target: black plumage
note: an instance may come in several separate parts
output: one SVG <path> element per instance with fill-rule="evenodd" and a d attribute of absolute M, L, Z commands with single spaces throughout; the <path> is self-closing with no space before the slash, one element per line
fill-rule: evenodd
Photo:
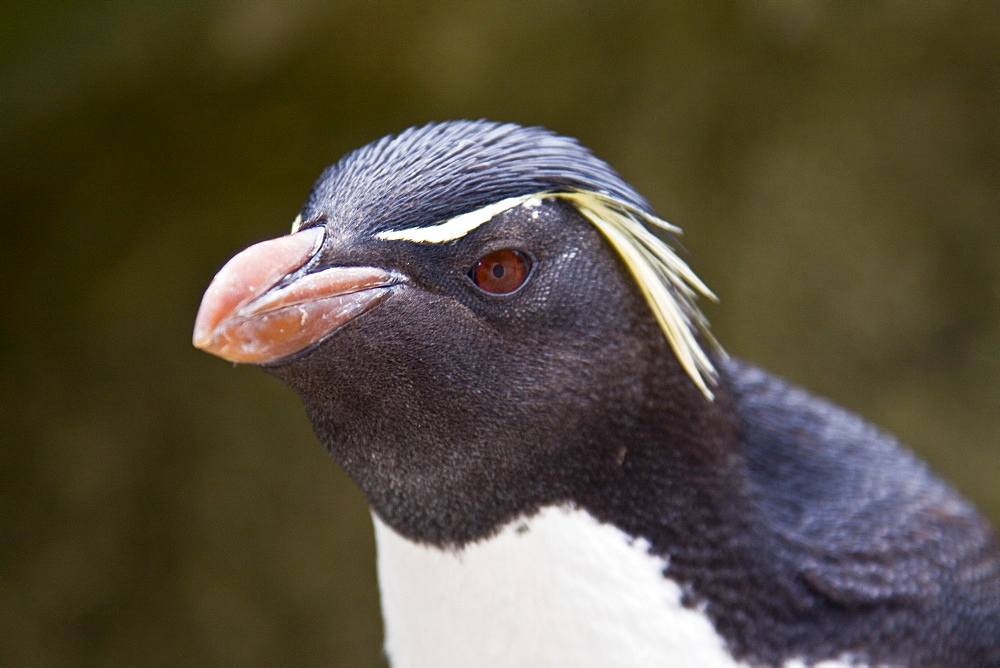
<path fill-rule="evenodd" d="M 302 209 L 303 222 L 322 216 L 335 221 L 340 230 L 367 236 L 394 227 L 416 227 L 441 221 L 509 197 L 551 189 L 577 188 L 604 192 L 646 209 L 646 201 L 604 163 L 574 141 L 541 128 L 479 122 L 457 121 L 448 123 L 433 123 L 378 140 L 349 154 L 321 174 Z"/>
<path fill-rule="evenodd" d="M 648 204 L 610 168 L 574 141 L 542 129 L 480 122 L 452 122 L 408 130 L 351 153 L 321 175 L 302 210 L 300 230 L 323 229 L 323 246 L 279 282 L 278 288 L 334 266 L 378 267 L 389 273 L 379 302 L 293 355 L 261 360 L 262 367 L 300 394 L 318 437 L 364 491 L 374 511 L 391 528 L 415 542 L 452 548 L 487 539 L 503 526 L 549 505 L 570 504 L 649 543 L 654 553 L 669 556 L 670 576 L 682 584 L 688 605 L 703 608 L 734 657 L 757 665 L 800 659 L 810 662 L 848 655 L 868 664 L 1000 666 L 1000 552 L 990 530 L 976 512 L 893 440 L 856 417 L 712 349 L 716 375 L 709 399 L 682 367 L 624 261 L 573 203 L 555 198 L 511 209 L 443 244 L 384 240 L 379 234 L 433 225 L 513 196 L 570 191 L 596 192 L 648 213 Z M 492 251 L 521 250 L 531 264 L 527 282 L 511 295 L 490 295 L 470 281 L 470 268 Z"/>

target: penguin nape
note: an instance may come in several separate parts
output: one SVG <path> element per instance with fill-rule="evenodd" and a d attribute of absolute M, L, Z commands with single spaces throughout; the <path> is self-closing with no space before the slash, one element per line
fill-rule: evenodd
<path fill-rule="evenodd" d="M 892 438 L 843 410 L 723 353 L 711 337 L 695 300 L 712 295 L 671 248 L 672 229 L 612 169 L 575 141 L 541 128 L 460 120 L 413 128 L 351 152 L 319 177 L 289 235 L 249 247 L 222 268 L 206 292 L 195 326 L 194 345 L 230 361 L 257 364 L 300 394 L 318 438 L 364 491 L 374 518 L 387 655 L 399 666 L 539 665 L 603 666 L 828 665 L 1000 666 L 1000 549 L 984 519 Z"/>

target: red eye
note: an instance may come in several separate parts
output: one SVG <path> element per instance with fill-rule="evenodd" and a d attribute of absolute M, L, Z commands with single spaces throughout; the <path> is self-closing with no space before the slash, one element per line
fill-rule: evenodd
<path fill-rule="evenodd" d="M 516 250 L 506 249 L 489 253 L 477 262 L 470 273 L 471 278 L 476 285 L 487 293 L 498 295 L 510 294 L 522 286 L 528 277 L 530 266 L 527 256 Z"/>

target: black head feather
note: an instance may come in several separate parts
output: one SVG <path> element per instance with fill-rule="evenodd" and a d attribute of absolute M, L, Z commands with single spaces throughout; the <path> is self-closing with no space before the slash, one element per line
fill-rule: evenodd
<path fill-rule="evenodd" d="M 415 127 L 387 137 L 349 153 L 322 174 L 314 186 L 302 213 L 303 222 L 322 214 L 337 218 L 336 223 L 372 234 L 392 228 L 420 227 L 474 210 L 505 198 L 549 190 L 561 191 L 579 189 L 606 194 L 648 211 L 648 203 L 607 164 L 571 138 L 561 136 L 544 128 L 480 121 L 452 121 Z"/>

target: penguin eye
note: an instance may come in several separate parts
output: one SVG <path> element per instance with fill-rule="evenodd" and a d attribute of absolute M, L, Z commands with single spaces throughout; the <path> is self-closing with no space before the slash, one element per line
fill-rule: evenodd
<path fill-rule="evenodd" d="M 525 282 L 528 276 L 530 268 L 530 263 L 526 255 L 519 251 L 511 249 L 493 251 L 477 261 L 470 272 L 471 279 L 478 287 L 489 294 L 504 295 L 512 293 L 519 289 Z"/>

